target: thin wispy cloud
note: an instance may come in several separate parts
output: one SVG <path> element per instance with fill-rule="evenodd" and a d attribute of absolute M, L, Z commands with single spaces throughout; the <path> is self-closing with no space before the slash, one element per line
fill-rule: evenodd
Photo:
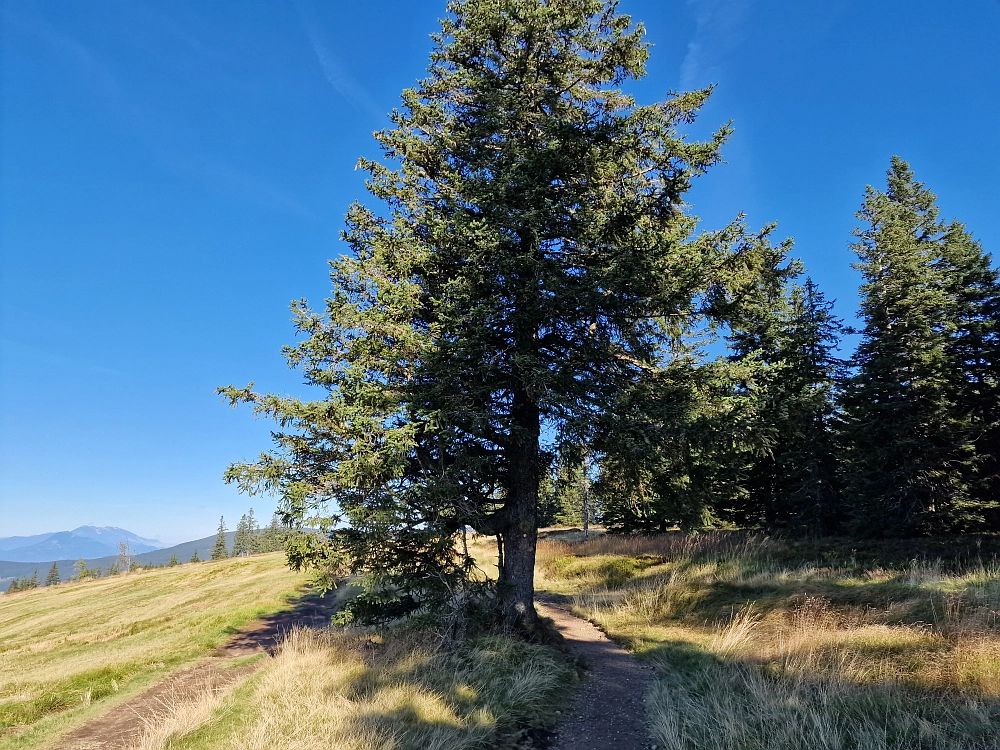
<path fill-rule="evenodd" d="M 680 71 L 680 85 L 682 90 L 690 90 L 704 87 L 720 80 L 728 53 L 742 40 L 745 15 L 752 3 L 748 0 L 687 0 L 688 7 L 693 10 L 696 21 L 696 28 L 694 36 L 689 43 Z"/>
<path fill-rule="evenodd" d="M 77 71 L 96 101 L 111 110 L 115 124 L 148 149 L 153 160 L 166 172 L 197 182 L 214 191 L 257 206 L 306 218 L 315 218 L 313 213 L 284 189 L 244 170 L 203 153 L 192 142 L 190 130 L 179 126 L 148 103 L 143 104 L 140 97 L 133 96 L 121 82 L 115 72 L 81 42 L 52 24 L 39 13 L 23 13 L 15 15 L 8 12 L 3 17 L 8 23 L 15 21 L 24 29 L 42 39 Z M 196 37 L 187 34 L 184 43 L 190 47 L 205 48 Z M 171 36 L 177 36 L 179 27 L 170 27 Z"/>
<path fill-rule="evenodd" d="M 315 218 L 314 214 L 289 194 L 271 183 L 226 164 L 218 164 L 202 163 L 195 168 L 202 178 L 213 186 L 236 198 L 241 199 L 262 207 L 307 218 Z"/>
<path fill-rule="evenodd" d="M 305 0 L 300 0 L 296 4 L 299 16 L 319 65 L 331 88 L 341 96 L 357 110 L 380 122 L 385 119 L 386 111 L 377 105 L 367 91 L 347 70 L 326 39 L 319 19 L 311 7 Z"/>
<path fill-rule="evenodd" d="M 12 13 L 8 12 L 3 13 L 3 18 L 6 23 L 16 23 L 21 31 L 35 34 L 77 69 L 91 91 L 119 105 L 124 96 L 124 90 L 114 73 L 80 42 L 48 22 L 43 16 L 37 13 Z"/>

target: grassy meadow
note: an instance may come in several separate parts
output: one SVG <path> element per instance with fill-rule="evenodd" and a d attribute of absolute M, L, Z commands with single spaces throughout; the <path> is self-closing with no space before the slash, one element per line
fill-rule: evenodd
<path fill-rule="evenodd" d="M 551 727 L 577 673 L 557 651 L 503 635 L 475 638 L 446 650 L 427 632 L 398 630 L 381 634 L 293 630 L 274 658 L 266 661 L 246 682 L 227 695 L 206 688 L 197 700 L 166 706 L 160 721 L 150 724 L 134 746 L 136 750 L 452 750 L 531 747 L 530 739 L 541 727 Z"/>
<path fill-rule="evenodd" d="M 883 545 L 886 564 L 878 565 L 879 546 L 859 550 L 824 543 L 796 545 L 765 537 L 742 534 L 710 533 L 697 536 L 599 537 L 580 542 L 552 537 L 539 543 L 537 587 L 568 599 L 576 609 L 657 667 L 660 676 L 651 699 L 654 734 L 659 747 L 671 750 L 747 750 L 964 748 L 996 747 L 1000 733 L 1000 567 L 977 560 L 974 554 L 952 556 L 948 561 L 904 562 L 905 543 Z"/>
<path fill-rule="evenodd" d="M 40 747 L 73 726 L 134 695 L 171 672 L 192 663 L 228 640 L 237 629 L 263 614 L 286 608 L 306 577 L 288 570 L 280 553 L 211 562 L 203 562 L 35 589 L 0 597 L 0 749 Z"/>
<path fill-rule="evenodd" d="M 254 669 L 243 669 L 248 657 L 227 660 L 220 668 L 242 669 L 235 680 L 212 670 L 159 699 L 154 715 L 145 718 L 129 750 L 254 750 L 323 748 L 327 750 L 454 750 L 484 747 L 520 747 L 541 728 L 552 726 L 570 685 L 579 678 L 575 666 L 559 651 L 501 635 L 478 637 L 447 649 L 430 631 L 401 628 L 377 630 L 292 630 L 274 657 L 256 661 Z M 51 747 L 70 731 L 181 669 L 200 662 L 244 625 L 264 614 L 288 607 L 307 579 L 288 570 L 280 553 L 166 568 L 45 588 L 0 597 L 0 749 Z"/>
<path fill-rule="evenodd" d="M 987 552 L 954 543 L 900 542 L 865 546 L 831 542 L 797 542 L 739 533 L 618 537 L 555 532 L 539 542 L 536 584 L 540 592 L 562 598 L 658 669 L 659 676 L 649 701 L 656 746 L 670 750 L 918 750 L 995 748 L 1000 732 L 1000 569 Z M 446 647 L 432 632 L 404 626 L 378 629 L 292 630 L 276 653 L 228 680 L 214 672 L 162 701 L 128 750 L 447 750 L 526 747 L 558 718 L 579 675 L 572 661 L 557 650 L 504 635 L 478 636 Z M 306 579 L 287 570 L 281 553 L 147 571 L 0 597 L 0 750 L 53 746 L 64 733 L 207 655 L 252 619 L 289 606 Z M 471 545 L 491 573 L 492 546 L 480 539 Z"/>

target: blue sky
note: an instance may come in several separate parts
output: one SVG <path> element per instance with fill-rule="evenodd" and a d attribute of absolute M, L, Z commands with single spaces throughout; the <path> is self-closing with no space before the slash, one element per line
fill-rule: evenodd
<path fill-rule="evenodd" d="M 0 198 L 0 536 L 69 529 L 83 524 L 114 525 L 171 543 L 210 534 L 223 513 L 231 527 L 250 504 L 266 519 L 274 499 L 241 497 L 220 478 L 230 461 L 251 458 L 268 445 L 268 424 L 227 408 L 212 392 L 217 385 L 255 381 L 264 389 L 304 395 L 298 374 L 287 369 L 278 351 L 292 336 L 287 306 L 292 298 L 322 299 L 327 289 L 325 260 L 343 251 L 338 236 L 348 203 L 365 195 L 355 159 L 378 155 L 370 134 L 424 69 L 442 0 L 237 3 L 45 0 L 3 0 Z M 737 128 L 723 164 L 701 180 L 690 197 L 709 229 L 745 210 L 754 227 L 776 219 L 780 236 L 794 236 L 798 254 L 845 318 L 854 315 L 857 282 L 848 245 L 865 184 L 881 184 L 891 153 L 901 154 L 938 196 L 944 216 L 962 219 L 990 251 L 1000 248 L 997 202 L 1000 191 L 1000 2 L 745 0 L 623 0 L 621 8 L 646 24 L 653 48 L 648 77 L 633 89 L 643 102 L 664 98 L 670 90 L 719 85 L 692 134 L 699 135 L 732 118 Z"/>

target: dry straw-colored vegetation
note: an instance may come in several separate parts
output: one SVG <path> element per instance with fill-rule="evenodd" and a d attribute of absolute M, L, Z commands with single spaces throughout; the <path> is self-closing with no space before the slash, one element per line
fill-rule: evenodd
<path fill-rule="evenodd" d="M 552 724 L 577 671 L 560 652 L 504 635 L 478 637 L 445 646 L 432 631 L 397 628 L 378 631 L 292 630 L 275 655 L 244 666 L 245 658 L 227 659 L 187 674 L 203 675 L 197 681 L 183 680 L 156 700 L 152 713 L 144 713 L 131 750 L 255 750 L 323 748 L 327 750 L 404 750 L 518 746 L 533 732 Z M 59 737 L 183 667 L 197 663 L 248 622 L 265 613 L 289 606 L 289 598 L 304 584 L 304 577 L 287 571 L 281 553 L 177 567 L 35 590 L 0 599 L 0 749 L 38 748 L 59 744 Z"/>
<path fill-rule="evenodd" d="M 1000 566 L 970 559 L 958 565 L 924 561 L 881 567 L 871 559 L 861 564 L 848 544 L 838 557 L 833 546 L 792 545 L 760 536 L 721 533 L 695 536 L 601 537 L 584 542 L 544 541 L 539 546 L 539 587 L 568 597 L 578 610 L 657 665 L 660 676 L 652 698 L 653 729 L 659 745 L 672 750 L 846 748 L 869 750 L 996 747 L 1000 733 Z"/>
<path fill-rule="evenodd" d="M 159 709 L 144 718 L 142 731 L 131 743 L 129 750 L 166 750 L 209 723 L 223 706 L 226 697 L 235 685 L 229 680 L 219 681 L 217 673 L 210 673 L 201 683 L 183 691 L 173 691 L 159 700 Z"/>
<path fill-rule="evenodd" d="M 576 608 L 660 669 L 650 705 L 657 745 L 672 750 L 772 749 L 903 750 L 995 747 L 1000 726 L 1000 568 L 969 553 L 960 560 L 902 562 L 899 545 L 893 555 L 828 544 L 794 544 L 751 534 L 717 534 L 642 537 L 550 535 L 539 544 L 538 588 L 568 598 Z M 293 630 L 275 656 L 241 672 L 239 679 L 210 680 L 167 698 L 134 741 L 134 750 L 310 750 L 404 750 L 518 746 L 530 731 L 551 725 L 577 673 L 559 652 L 502 635 L 480 637 L 443 647 L 431 632 L 399 628 L 378 631 Z M 281 554 L 159 570 L 0 597 L 0 748 L 43 747 L 68 729 L 212 650 L 250 619 L 283 606 L 303 579 L 285 570 Z M 478 539 L 473 545 L 489 573 L 491 548 Z"/>
<path fill-rule="evenodd" d="M 276 657 L 266 662 L 248 682 L 227 696 L 208 689 L 194 702 L 180 702 L 159 722 L 151 723 L 135 750 L 456 750 L 517 745 L 531 729 L 551 724 L 567 686 L 577 674 L 555 651 L 506 636 L 482 637 L 443 649 L 428 632 L 387 631 L 382 635 L 297 629 L 286 637 Z"/>
<path fill-rule="evenodd" d="M 302 586 L 305 577 L 287 570 L 282 553 L 192 564 L 37 589 L 0 597 L 0 749 L 39 747 L 68 728 L 103 711 L 227 641 L 238 628 L 264 614 L 288 607 L 289 596 Z"/>

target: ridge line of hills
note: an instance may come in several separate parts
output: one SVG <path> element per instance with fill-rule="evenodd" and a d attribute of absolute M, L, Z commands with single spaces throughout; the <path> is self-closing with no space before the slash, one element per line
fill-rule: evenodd
<path fill-rule="evenodd" d="M 166 565 L 172 556 L 176 556 L 180 563 L 188 563 L 196 550 L 201 560 L 208 560 L 215 543 L 216 534 L 207 537 L 156 550 L 132 554 L 133 561 L 146 565 Z M 73 575 L 73 566 L 78 558 L 34 562 L 0 561 L 0 591 L 5 592 L 14 578 L 25 576 L 30 577 L 37 569 L 40 581 L 44 581 L 46 575 L 53 562 L 57 564 L 61 580 L 66 581 Z M 106 571 L 116 559 L 116 554 L 84 559 L 87 567 L 91 569 L 99 567 Z M 236 531 L 231 531 L 226 534 L 227 546 L 232 547 Z"/>
<path fill-rule="evenodd" d="M 12 562 L 30 562 L 34 563 L 73 558 L 96 558 L 111 555 L 117 555 L 119 542 L 126 541 L 134 553 L 152 552 L 167 546 L 157 540 L 145 538 L 123 528 L 107 526 L 103 527 L 84 525 L 69 531 L 61 531 L 25 536 L 0 537 L 0 558 Z"/>

